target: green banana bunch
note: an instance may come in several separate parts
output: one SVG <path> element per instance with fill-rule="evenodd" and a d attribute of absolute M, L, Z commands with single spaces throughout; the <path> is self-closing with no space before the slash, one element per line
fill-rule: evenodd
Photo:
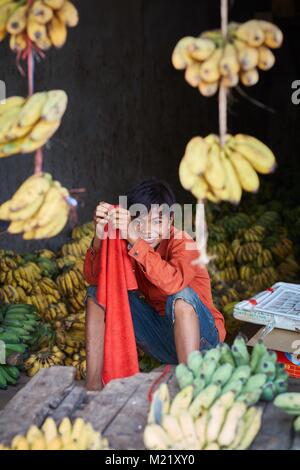
<path fill-rule="evenodd" d="M 187 364 L 178 364 L 175 373 L 180 390 L 192 387 L 193 391 L 192 395 L 195 401 L 191 408 L 197 407 L 192 414 L 197 413 L 204 397 L 210 396 L 212 386 L 216 386 L 219 390 L 213 399 L 230 391 L 234 393 L 237 401 L 245 402 L 249 407 L 261 399 L 268 401 L 273 400 L 276 395 L 286 392 L 288 377 L 282 365 L 276 362 L 277 358 L 276 353 L 268 350 L 262 342 L 258 342 L 254 347 L 250 356 L 245 340 L 241 335 L 235 338 L 231 348 L 226 343 L 220 344 L 215 348 L 210 349 L 204 354 L 199 351 L 194 351 L 188 356 Z"/>
<path fill-rule="evenodd" d="M 0 367 L 0 389 L 6 389 L 8 385 L 15 385 L 19 379 L 20 373 L 19 369 L 17 367 L 8 365 L 6 364 L 1 364 Z"/>
<path fill-rule="evenodd" d="M 274 401 L 274 406 L 278 407 L 279 408 L 283 411 L 287 413 L 287 414 L 299 416 L 300 414 L 300 393 L 293 392 L 295 393 L 289 392 L 291 393 L 283 393 L 277 396 Z"/>

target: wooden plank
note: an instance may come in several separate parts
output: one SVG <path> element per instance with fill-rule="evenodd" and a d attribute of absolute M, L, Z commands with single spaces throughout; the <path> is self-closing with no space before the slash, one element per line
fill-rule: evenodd
<path fill-rule="evenodd" d="M 120 450 L 126 449 L 129 450 L 137 450 L 144 449 L 143 438 L 143 431 L 146 425 L 149 408 L 148 396 L 149 390 L 154 381 L 159 377 L 160 373 L 156 372 L 152 372 L 148 374 L 140 374 L 145 377 L 142 377 L 138 386 L 111 423 L 104 430 L 104 434 L 108 439 L 112 448 Z"/>
<path fill-rule="evenodd" d="M 73 418 L 81 417 L 86 421 L 91 423 L 95 430 L 102 432 L 116 416 L 137 388 L 141 379 L 141 374 L 137 374 L 134 376 L 129 378 L 114 380 L 112 381 L 100 392 L 89 395 L 89 403 L 82 409 L 76 410 L 73 414 Z"/>
<path fill-rule="evenodd" d="M 49 415 L 58 423 L 60 423 L 62 419 L 66 416 L 70 417 L 75 410 L 80 408 L 84 403 L 87 399 L 87 393 L 85 388 L 78 386 L 74 386 L 70 392 L 62 401 L 58 407 L 54 411 L 50 410 Z"/>
<path fill-rule="evenodd" d="M 69 367 L 54 366 L 48 369 L 41 369 L 35 377 L 10 400 L 6 406 L 0 413 L 0 443 L 10 444 L 12 438 L 17 434 L 24 434 L 31 424 L 41 425 L 46 417 L 51 411 L 51 409 L 55 409 L 70 392 L 74 386 L 75 368 Z"/>

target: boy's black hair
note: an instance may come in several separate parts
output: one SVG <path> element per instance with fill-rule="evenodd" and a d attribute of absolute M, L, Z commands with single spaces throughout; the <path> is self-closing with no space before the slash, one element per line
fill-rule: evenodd
<path fill-rule="evenodd" d="M 130 209 L 130 206 L 134 204 L 142 204 L 147 207 L 148 212 L 150 210 L 152 204 L 167 204 L 169 207 L 176 203 L 176 199 L 172 189 L 168 183 L 163 180 L 157 179 L 156 177 L 152 177 L 141 182 L 128 191 L 127 195 L 127 208 Z"/>

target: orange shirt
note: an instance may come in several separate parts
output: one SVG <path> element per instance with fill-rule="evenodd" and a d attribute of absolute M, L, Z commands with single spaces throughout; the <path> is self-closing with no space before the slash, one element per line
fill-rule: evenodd
<path fill-rule="evenodd" d="M 146 242 L 142 239 L 138 239 L 130 249 L 128 253 L 131 259 L 133 269 L 135 273 L 139 289 L 144 295 L 147 302 L 161 315 L 165 315 L 165 306 L 167 296 L 175 293 L 186 287 L 190 287 L 194 289 L 200 298 L 212 313 L 219 333 L 219 337 L 220 341 L 224 341 L 226 334 L 223 315 L 217 310 L 213 303 L 210 279 L 207 269 L 197 264 L 193 266 L 192 261 L 200 256 L 195 241 L 185 232 L 180 231 L 171 225 L 170 235 L 170 239 L 163 239 L 158 246 L 154 249 Z M 98 281 L 100 260 L 99 259 L 100 251 L 95 251 L 90 248 L 87 251 L 84 263 L 84 277 L 89 284 L 96 285 Z"/>

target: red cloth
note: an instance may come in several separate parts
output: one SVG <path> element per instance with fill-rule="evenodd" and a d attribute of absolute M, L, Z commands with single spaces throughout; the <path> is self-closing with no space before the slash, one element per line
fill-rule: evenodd
<path fill-rule="evenodd" d="M 116 230 L 116 238 L 111 238 L 107 237 L 101 242 L 100 265 L 97 287 L 97 301 L 105 308 L 104 364 L 102 378 L 103 383 L 107 384 L 110 380 L 120 378 L 131 376 L 139 372 L 138 358 L 135 338 L 127 290 L 138 289 L 137 283 L 130 259 L 127 250 L 127 241 L 119 237 L 119 230 Z M 109 223 L 104 228 L 107 233 Z"/>

